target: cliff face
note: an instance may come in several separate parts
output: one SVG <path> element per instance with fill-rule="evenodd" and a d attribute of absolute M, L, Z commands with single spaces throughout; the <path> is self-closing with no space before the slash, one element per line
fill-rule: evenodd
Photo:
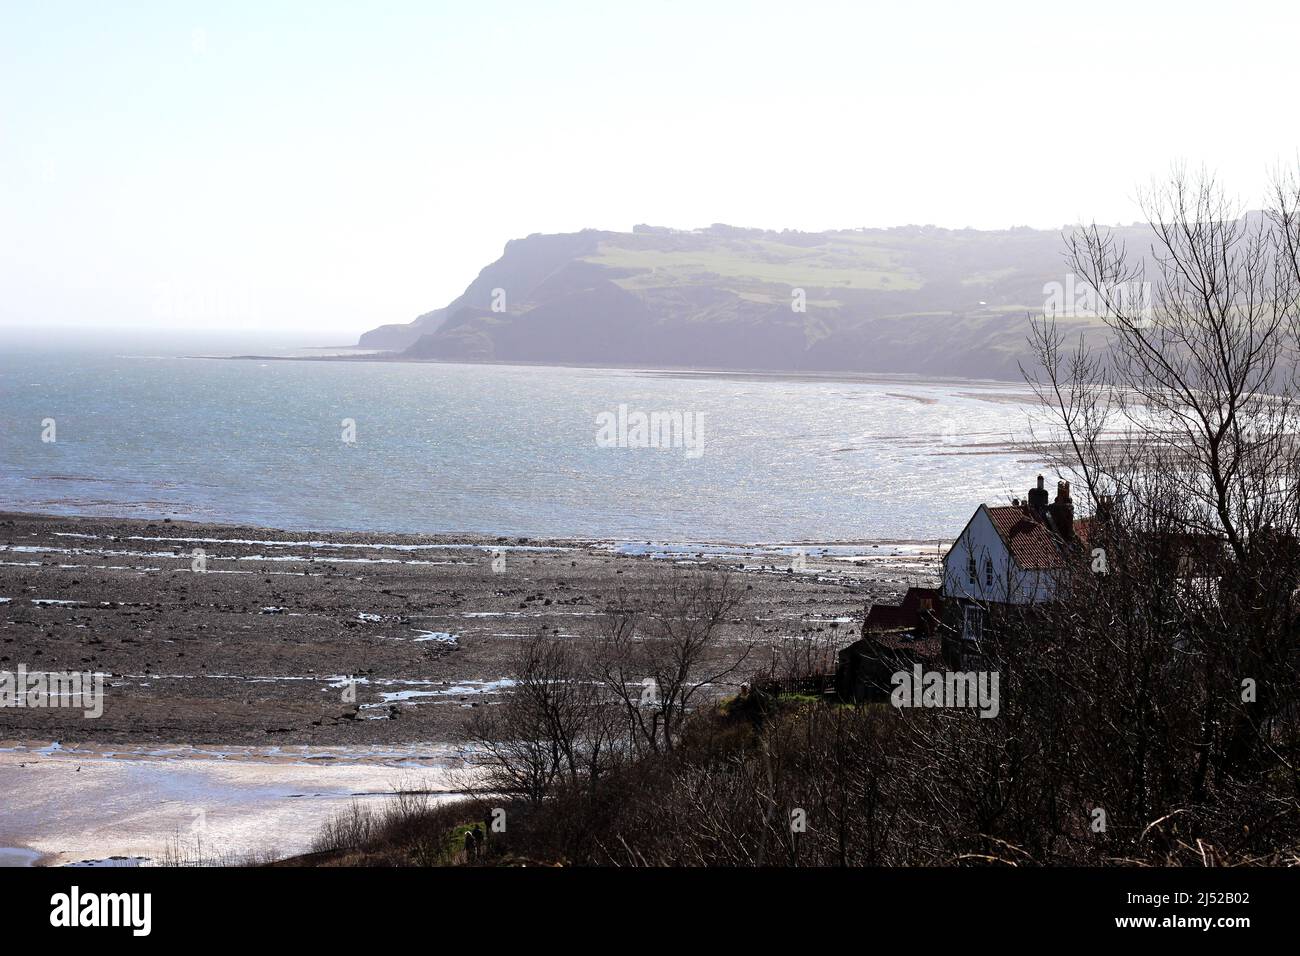
<path fill-rule="evenodd" d="M 428 359 L 820 371 L 903 372 L 1018 379 L 1017 362 L 1025 357 L 1026 315 L 1042 311 L 1049 283 L 1066 283 L 1059 232 L 1024 229 L 991 232 L 920 227 L 816 233 L 781 233 L 716 226 L 690 232 L 638 227 L 632 234 L 594 231 L 513 239 L 456 300 L 403 326 L 384 326 L 362 336 L 362 346 L 391 349 L 411 359 Z M 1143 234 L 1137 228 L 1118 230 L 1124 238 L 1137 239 Z"/>
<path fill-rule="evenodd" d="M 508 242 L 502 257 L 484 268 L 462 294 L 445 307 L 421 315 L 408 325 L 386 325 L 365 333 L 358 344 L 364 347 L 403 350 L 415 345 L 422 337 L 438 333 L 451 317 L 476 310 L 499 316 L 519 313 L 519 308 L 532 300 L 538 289 L 553 272 L 596 252 L 601 236 L 613 236 L 618 234 L 585 231 L 577 234 L 537 235 Z M 506 308 L 505 313 L 492 313 L 493 289 L 505 290 L 497 305 Z"/>

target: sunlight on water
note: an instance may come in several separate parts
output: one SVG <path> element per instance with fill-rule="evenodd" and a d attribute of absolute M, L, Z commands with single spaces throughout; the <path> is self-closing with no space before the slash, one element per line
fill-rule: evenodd
<path fill-rule="evenodd" d="M 220 361 L 154 351 L 44 352 L 9 347 L 0 358 L 0 493 L 6 510 L 199 519 L 297 529 L 496 533 L 540 536 L 754 542 L 948 538 L 957 534 L 977 503 L 1023 493 L 1036 470 L 1030 456 L 1007 445 L 1026 436 L 1030 409 L 1024 387 L 950 382 L 846 381 L 554 368 L 423 364 Z M 597 418 L 624 405 L 629 412 L 680 412 L 698 427 L 699 457 L 685 448 L 599 447 Z M 57 442 L 42 442 L 42 421 L 57 422 Z M 355 442 L 345 441 L 344 419 L 355 420 Z"/>

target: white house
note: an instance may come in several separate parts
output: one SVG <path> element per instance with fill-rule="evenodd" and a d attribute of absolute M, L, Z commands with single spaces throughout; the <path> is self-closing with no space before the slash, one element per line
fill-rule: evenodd
<path fill-rule="evenodd" d="M 1041 474 L 1025 503 L 1016 500 L 1009 506 L 980 505 L 943 560 L 943 596 L 961 608 L 961 632 L 964 639 L 972 640 L 981 638 L 986 614 L 993 606 L 1035 604 L 1053 599 L 1057 577 L 1071 548 L 1087 532 L 1088 520 L 1075 523 L 1068 482 L 1059 482 L 1056 500 L 1049 505 Z"/>

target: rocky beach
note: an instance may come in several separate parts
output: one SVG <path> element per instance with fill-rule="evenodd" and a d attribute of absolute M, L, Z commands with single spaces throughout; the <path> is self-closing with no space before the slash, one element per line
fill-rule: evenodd
<path fill-rule="evenodd" d="M 0 707 L 0 791 L 9 795 L 0 846 L 63 863 L 114 856 L 153 859 L 179 837 L 189 842 L 195 813 L 210 827 L 209 846 L 228 853 L 302 848 L 328 811 L 346 801 L 413 785 L 437 794 L 455 791 L 454 775 L 474 764 L 466 727 L 475 713 L 500 701 L 518 644 L 541 629 L 576 638 L 599 625 L 604 608 L 619 597 L 650 602 L 659 576 L 679 568 L 740 575 L 748 596 L 719 653 L 746 658 L 730 682 L 710 690 L 725 697 L 790 641 L 848 644 L 860 629 L 866 606 L 934 578 L 936 548 L 923 542 L 749 545 L 355 533 L 309 533 L 180 521 L 62 517 L 0 513 L 0 671 L 95 673 L 103 678 L 102 716 L 89 719 L 79 707 Z M 118 806 L 116 796 L 145 790 L 155 797 Z M 79 825 L 95 807 L 95 826 Z"/>

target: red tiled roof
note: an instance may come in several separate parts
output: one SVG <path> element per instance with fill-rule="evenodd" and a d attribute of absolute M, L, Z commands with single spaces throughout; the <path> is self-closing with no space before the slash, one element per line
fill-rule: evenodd
<path fill-rule="evenodd" d="M 1012 505 L 985 507 L 999 535 L 1007 546 L 1020 569 L 1026 571 L 1046 570 L 1060 566 L 1063 560 L 1062 541 L 1026 508 Z M 1074 521 L 1075 535 L 1085 543 L 1090 533 L 1090 519 L 1085 518 Z"/>

